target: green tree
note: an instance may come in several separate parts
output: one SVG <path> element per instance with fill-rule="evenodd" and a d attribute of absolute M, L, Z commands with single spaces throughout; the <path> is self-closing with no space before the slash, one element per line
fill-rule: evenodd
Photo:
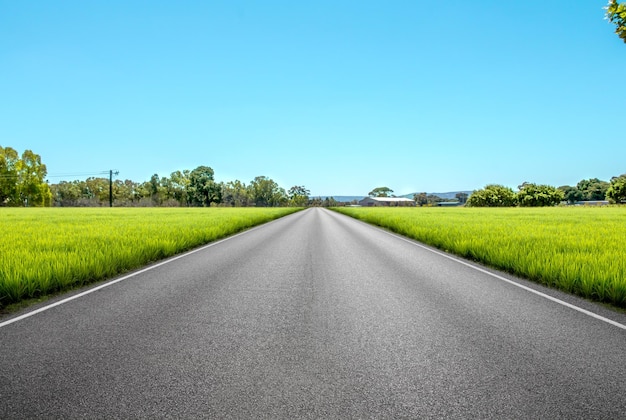
<path fill-rule="evenodd" d="M 214 181 L 214 172 L 212 168 L 205 166 L 200 166 L 190 172 L 189 194 L 191 202 L 194 206 L 202 206 L 207 207 L 221 202 L 221 188 L 219 184 Z"/>
<path fill-rule="evenodd" d="M 428 197 L 426 193 L 424 192 L 418 194 L 414 194 L 414 200 L 418 206 L 422 207 L 423 206 L 428 204 Z"/>
<path fill-rule="evenodd" d="M 5 148 L 0 146 L 0 205 L 7 206 L 51 206 L 52 194 L 49 186 L 45 179 L 47 172 L 46 166 L 41 161 L 41 157 L 30 150 L 25 150 L 20 157 L 15 149 L 9 147 Z"/>
<path fill-rule="evenodd" d="M 19 172 L 19 181 L 20 195 L 23 202 L 27 205 L 40 207 L 44 206 L 48 207 L 51 205 L 52 195 L 48 184 L 45 179 L 47 172 L 47 168 L 41 161 L 41 157 L 30 150 L 25 150 L 21 159 L 21 169 Z"/>
<path fill-rule="evenodd" d="M 455 195 L 456 200 L 457 198 L 460 204 L 464 204 L 466 203 L 468 198 L 468 194 L 464 192 L 460 192 Z"/>
<path fill-rule="evenodd" d="M 379 187 L 375 188 L 367 194 L 371 197 L 389 197 L 394 191 L 391 189 L 387 187 Z"/>
<path fill-rule="evenodd" d="M 190 174 L 190 170 L 185 170 L 181 171 L 176 171 L 171 173 L 170 178 L 170 184 L 172 191 L 173 198 L 178 201 L 180 206 L 188 206 L 190 203 L 189 198 Z"/>
<path fill-rule="evenodd" d="M 564 198 L 564 192 L 552 186 L 544 185 L 539 185 L 532 183 L 523 183 L 520 187 L 517 197 L 518 204 L 523 207 L 531 207 L 554 206 L 559 204 Z"/>
<path fill-rule="evenodd" d="M 445 200 L 436 195 L 432 194 L 428 194 L 427 197 L 427 201 L 428 205 L 433 206 L 435 206 L 437 203 L 445 201 Z"/>
<path fill-rule="evenodd" d="M 222 185 L 222 201 L 224 205 L 234 207 L 244 207 L 249 206 L 252 202 L 251 192 L 245 184 L 239 180 L 230 181 Z"/>
<path fill-rule="evenodd" d="M 151 198 L 154 204 L 158 206 L 162 204 L 163 200 L 162 193 L 162 188 L 161 181 L 158 174 L 153 174 L 150 179 L 147 183 L 146 186 L 149 192 Z"/>
<path fill-rule="evenodd" d="M 100 177 L 90 177 L 85 180 L 84 185 L 83 197 L 93 206 L 99 206 L 108 205 L 109 201 L 109 179 Z"/>
<path fill-rule="evenodd" d="M 623 174 L 618 177 L 612 177 L 609 188 L 607 190 L 606 198 L 612 202 L 612 203 L 621 204 L 626 202 L 626 174 Z"/>
<path fill-rule="evenodd" d="M 605 8 L 606 12 L 605 18 L 610 22 L 616 25 L 615 33 L 626 43 L 626 3 L 620 3 L 616 0 L 610 0 Z"/>
<path fill-rule="evenodd" d="M 0 206 L 15 206 L 20 205 L 17 185 L 18 183 L 19 155 L 15 149 L 8 147 L 4 148 L 0 145 Z"/>
<path fill-rule="evenodd" d="M 479 190 L 475 190 L 468 199 L 466 205 L 472 207 L 511 207 L 516 205 L 516 195 L 511 188 L 496 184 L 490 184 Z"/>
<path fill-rule="evenodd" d="M 583 201 L 584 197 L 583 193 L 576 187 L 565 185 L 557 188 L 564 193 L 564 198 L 569 204 L 573 204 L 579 201 Z"/>
<path fill-rule="evenodd" d="M 309 200 L 310 191 L 303 186 L 293 186 L 288 190 L 289 204 L 291 206 L 298 207 L 302 207 L 306 206 Z"/>
<path fill-rule="evenodd" d="M 57 184 L 54 184 L 50 186 L 53 198 L 53 206 L 70 207 L 78 206 L 81 201 L 82 197 L 81 181 L 74 181 L 70 182 L 66 181 L 62 181 Z"/>
<path fill-rule="evenodd" d="M 333 198 L 335 197 L 327 197 L 322 201 L 321 206 L 324 207 L 335 207 L 339 204 L 336 199 Z"/>
<path fill-rule="evenodd" d="M 257 176 L 250 184 L 250 188 L 252 199 L 256 206 L 261 207 L 275 207 L 287 204 L 287 196 L 285 191 L 273 180 L 264 176 Z"/>
<path fill-rule="evenodd" d="M 605 199 L 607 190 L 609 186 L 608 182 L 600 180 L 597 178 L 590 179 L 585 179 L 580 181 L 577 185 L 577 189 L 582 193 L 584 201 L 596 201 Z"/>
<path fill-rule="evenodd" d="M 314 207 L 318 207 L 322 206 L 323 200 L 319 196 L 317 197 L 313 197 L 309 200 L 308 205 Z"/>

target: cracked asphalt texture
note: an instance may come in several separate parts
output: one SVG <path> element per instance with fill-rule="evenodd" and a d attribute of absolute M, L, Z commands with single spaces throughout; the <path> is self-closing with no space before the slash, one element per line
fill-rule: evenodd
<path fill-rule="evenodd" d="M 323 209 L 313 208 L 279 219 L 41 313 L 0 328 L 0 418 L 56 418 L 60 419 L 165 418 L 271 419 L 294 418 L 352 419 L 361 418 L 482 418 L 515 419 L 626 418 L 626 331 L 548 300 L 366 224 Z M 624 324 L 625 315 L 611 315 Z"/>

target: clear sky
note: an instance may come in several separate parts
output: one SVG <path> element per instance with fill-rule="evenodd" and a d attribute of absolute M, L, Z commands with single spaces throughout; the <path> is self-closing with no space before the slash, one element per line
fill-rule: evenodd
<path fill-rule="evenodd" d="M 205 165 L 214 168 L 216 181 L 250 181 L 258 175 L 268 176 L 285 188 L 303 184 L 314 195 L 365 195 L 375 187 L 388 186 L 397 194 L 474 190 L 493 182 L 515 188 L 524 181 L 560 186 L 595 177 L 606 180 L 626 172 L 624 77 L 626 66 L 626 46 L 614 33 L 615 27 L 603 19 L 606 0 L 545 1 L 463 0 L 166 1 L 0 0 L 0 146 L 34 150 L 47 166 L 51 184 L 113 169 L 120 171 L 118 178 L 146 182 L 154 172 L 167 177 L 171 172 Z"/>

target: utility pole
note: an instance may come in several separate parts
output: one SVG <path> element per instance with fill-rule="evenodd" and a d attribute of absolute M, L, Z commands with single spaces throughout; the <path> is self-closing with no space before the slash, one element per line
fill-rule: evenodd
<path fill-rule="evenodd" d="M 113 170 L 110 170 L 109 173 L 110 177 L 109 178 L 110 183 L 109 184 L 109 197 L 110 207 L 113 207 L 113 192 L 112 187 L 113 173 L 114 175 Z M 120 173 L 117 171 L 116 170 L 115 175 L 117 175 Z"/>

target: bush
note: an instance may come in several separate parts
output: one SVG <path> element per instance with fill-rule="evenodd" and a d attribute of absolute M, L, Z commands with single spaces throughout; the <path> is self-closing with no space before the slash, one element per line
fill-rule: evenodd
<path fill-rule="evenodd" d="M 474 191 L 467 201 L 466 206 L 473 207 L 512 207 L 516 205 L 516 195 L 511 188 L 495 184 L 490 184 L 483 189 Z"/>
<path fill-rule="evenodd" d="M 524 183 L 520 188 L 520 190 L 517 195 L 517 200 L 520 206 L 525 207 L 534 207 L 553 206 L 557 205 L 564 200 L 565 194 L 560 190 L 554 187 L 546 185 L 539 185 L 531 183 Z"/>
<path fill-rule="evenodd" d="M 626 202 L 626 174 L 622 174 L 621 176 L 612 178 L 611 182 L 606 194 L 606 198 L 613 203 L 620 204 Z"/>

